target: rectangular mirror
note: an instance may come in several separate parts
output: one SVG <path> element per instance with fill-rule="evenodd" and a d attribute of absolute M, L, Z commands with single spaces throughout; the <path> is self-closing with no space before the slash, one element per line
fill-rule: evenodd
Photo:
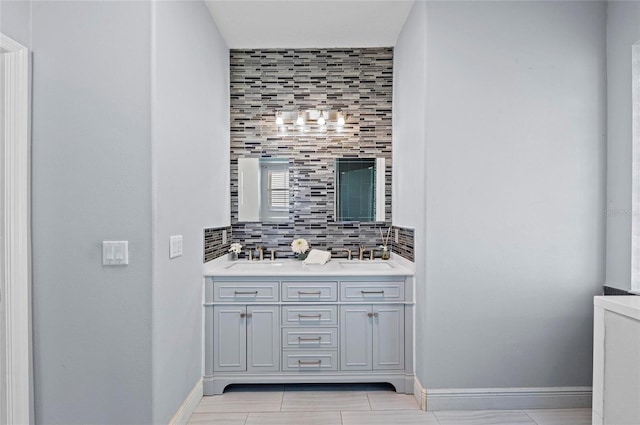
<path fill-rule="evenodd" d="M 290 193 L 289 188 L 289 162 L 287 158 L 238 158 L 238 222 L 285 222 L 289 220 Z"/>
<path fill-rule="evenodd" d="M 338 158 L 335 162 L 335 178 L 336 186 L 335 213 L 336 221 L 358 221 L 362 222 L 385 221 L 385 158 Z"/>

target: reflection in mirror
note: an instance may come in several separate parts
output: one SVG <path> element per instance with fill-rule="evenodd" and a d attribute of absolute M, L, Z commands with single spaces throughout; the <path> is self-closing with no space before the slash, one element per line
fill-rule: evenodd
<path fill-rule="evenodd" d="M 287 158 L 238 158 L 238 222 L 284 222 L 289 220 L 289 166 Z"/>
<path fill-rule="evenodd" d="M 384 221 L 385 183 L 385 158 L 337 158 L 335 164 L 336 188 L 336 221 L 359 221 L 363 222 L 378 221 Z"/>

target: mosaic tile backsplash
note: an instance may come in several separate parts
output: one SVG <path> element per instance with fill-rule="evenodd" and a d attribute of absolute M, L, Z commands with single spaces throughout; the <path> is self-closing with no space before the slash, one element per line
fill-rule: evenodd
<path fill-rule="evenodd" d="M 227 227 L 209 228 L 204 229 L 204 256 L 203 261 L 204 263 L 220 257 L 228 253 L 232 236 L 232 228 L 228 225 Z M 225 243 L 223 243 L 223 231 L 226 231 L 227 235 L 227 239 Z"/>
<path fill-rule="evenodd" d="M 351 249 L 355 259 L 358 246 L 377 247 L 382 244 L 381 231 L 385 232 L 391 225 L 391 194 L 392 180 L 391 157 L 393 52 L 392 48 L 358 49 L 230 50 L 231 80 L 231 227 L 204 229 L 204 262 L 226 255 L 231 242 L 241 242 L 247 249 L 263 245 L 268 251 L 276 250 L 278 258 L 291 257 L 290 243 L 294 238 L 305 237 L 313 247 L 333 250 L 336 257 L 347 257 L 342 248 Z M 290 160 L 290 215 L 287 223 L 238 223 L 238 184 L 237 163 L 238 157 L 284 157 Z M 384 157 L 386 161 L 385 190 L 385 222 L 336 222 L 334 214 L 335 185 L 334 170 L 335 159 L 340 157 L 357 158 Z M 341 129 L 329 128 L 323 131 L 312 127 L 303 132 L 290 128 L 283 130 L 275 125 L 275 112 L 314 109 L 341 110 L 346 114 L 346 123 Z M 390 239 L 392 253 L 414 261 L 414 230 L 393 226 Z M 222 243 L 222 231 L 227 231 L 227 243 Z M 398 243 L 393 243 L 396 229 L 398 233 Z M 382 255 L 378 248 L 376 258 Z"/>
<path fill-rule="evenodd" d="M 380 230 L 391 226 L 391 170 L 393 48 L 364 48 L 360 49 L 230 50 L 231 132 L 231 219 L 234 241 L 239 241 L 248 247 L 263 246 L 269 250 L 276 249 L 281 257 L 293 256 L 289 245 L 294 238 L 305 237 L 314 248 L 355 248 L 359 245 L 372 247 L 381 245 Z M 273 157 L 288 158 L 290 167 L 290 220 L 285 223 L 238 223 L 238 184 L 237 161 L 239 157 Z M 334 160 L 341 157 L 362 158 L 384 157 L 386 161 L 385 222 L 336 222 L 334 213 L 335 193 Z M 283 130 L 275 124 L 276 111 L 303 110 L 313 109 L 342 110 L 346 115 L 346 123 L 341 129 L 311 127 L 302 132 L 291 127 Z"/>

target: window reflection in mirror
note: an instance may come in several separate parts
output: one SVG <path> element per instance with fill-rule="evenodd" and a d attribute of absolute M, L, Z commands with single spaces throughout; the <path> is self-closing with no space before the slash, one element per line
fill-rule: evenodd
<path fill-rule="evenodd" d="M 261 221 L 266 222 L 279 221 L 287 221 L 289 216 L 289 167 L 287 159 L 275 158 L 264 158 L 260 160 L 261 176 L 260 180 L 261 182 L 261 208 Z"/>
<path fill-rule="evenodd" d="M 238 222 L 285 222 L 289 220 L 289 207 L 290 203 L 289 188 L 289 162 L 287 158 L 238 158 Z"/>
<path fill-rule="evenodd" d="M 338 158 L 335 163 L 336 195 L 336 221 L 359 221 L 363 222 L 378 221 L 384 221 L 384 188 L 385 184 L 384 179 L 384 158 Z"/>

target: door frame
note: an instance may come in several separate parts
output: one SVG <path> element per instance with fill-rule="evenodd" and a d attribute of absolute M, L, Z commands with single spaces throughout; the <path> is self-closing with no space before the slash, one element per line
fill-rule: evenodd
<path fill-rule="evenodd" d="M 4 84 L 5 101 L 4 162 L 4 224 L 5 236 L 3 250 L 5 269 L 4 277 L 5 285 L 5 351 L 4 355 L 6 376 L 5 393 L 7 410 L 2 420 L 9 424 L 33 424 L 32 323 L 31 294 L 31 225 L 30 202 L 30 81 L 29 53 L 28 49 L 10 38 L 0 33 L 0 52 L 4 59 L 4 79 L 0 84 Z"/>

